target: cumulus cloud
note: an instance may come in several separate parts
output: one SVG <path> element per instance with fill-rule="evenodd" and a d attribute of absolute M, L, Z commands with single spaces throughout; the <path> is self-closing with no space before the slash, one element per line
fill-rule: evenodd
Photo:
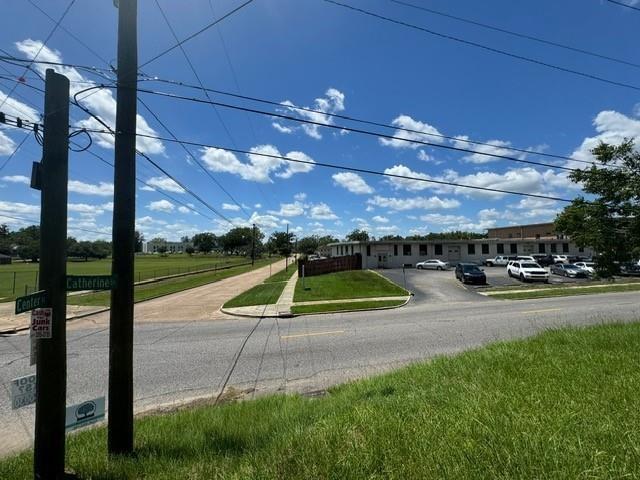
<path fill-rule="evenodd" d="M 2 179 L 4 181 L 14 183 L 20 183 L 28 185 L 30 185 L 30 180 L 28 177 L 21 175 L 13 175 L 11 176 L 3 176 Z"/>
<path fill-rule="evenodd" d="M 285 107 L 284 110 L 288 115 L 295 114 L 301 118 L 325 125 L 329 125 L 333 124 L 333 118 L 329 114 L 335 114 L 344 111 L 345 94 L 334 88 L 329 88 L 325 93 L 324 97 L 316 98 L 312 107 L 301 107 L 315 110 L 315 112 L 297 109 L 295 104 L 288 99 L 280 103 Z M 290 134 L 297 130 L 301 130 L 309 136 L 315 139 L 321 139 L 320 126 L 311 124 L 303 124 L 299 126 L 285 125 L 278 122 L 273 122 L 272 125 L 275 129 L 282 133 Z"/>
<path fill-rule="evenodd" d="M 436 196 L 428 197 L 411 197 L 407 198 L 387 197 L 377 196 L 367 200 L 368 204 L 396 211 L 403 211 L 417 209 L 431 210 L 440 209 L 448 209 L 460 207 L 460 201 L 453 199 L 442 199 Z"/>
<path fill-rule="evenodd" d="M 70 180 L 68 183 L 68 191 L 80 194 L 88 195 L 107 196 L 112 196 L 114 192 L 114 187 L 113 183 L 104 182 L 100 182 L 97 184 L 91 184 L 80 181 L 74 180 Z"/>
<path fill-rule="evenodd" d="M 294 195 L 294 199 L 298 201 L 302 201 L 306 200 L 307 196 L 307 194 L 303 192 L 301 192 Z"/>
<path fill-rule="evenodd" d="M 335 220 L 339 218 L 326 203 L 320 203 L 315 205 L 311 206 L 309 213 L 309 218 L 317 220 Z"/>
<path fill-rule="evenodd" d="M 292 203 L 281 203 L 279 211 L 268 211 L 268 213 L 285 217 L 293 217 L 303 215 L 305 210 L 303 204 L 298 201 L 296 201 Z"/>
<path fill-rule="evenodd" d="M 514 152 L 502 147 L 509 147 L 512 145 L 510 141 L 496 140 L 487 140 L 485 145 L 479 145 L 469 142 L 469 137 L 465 135 L 455 136 L 453 144 L 456 148 L 462 148 L 471 150 L 475 152 L 463 157 L 463 160 L 470 163 L 481 164 L 492 162 L 501 159 L 489 155 L 496 155 L 509 156 L 522 159 L 526 158 L 526 154 Z"/>
<path fill-rule="evenodd" d="M 238 211 L 240 210 L 240 206 L 235 204 L 224 203 L 222 204 L 222 208 L 223 210 L 234 211 Z"/>
<path fill-rule="evenodd" d="M 185 214 L 187 214 L 191 212 L 191 210 L 185 206 L 179 206 L 178 209 L 179 212 Z"/>
<path fill-rule="evenodd" d="M 175 208 L 173 204 L 167 200 L 163 199 L 158 201 L 150 202 L 147 206 L 148 209 L 154 211 L 159 211 L 163 212 L 168 213 L 172 212 Z"/>
<path fill-rule="evenodd" d="M 40 211 L 40 206 L 38 205 L 27 204 L 19 202 L 0 201 L 0 216 L 2 213 L 7 214 L 12 214 L 20 216 L 27 215 L 32 216 L 39 215 Z"/>
<path fill-rule="evenodd" d="M 420 220 L 433 224 L 442 225 L 448 225 L 457 224 L 465 222 L 469 222 L 469 218 L 459 215 L 445 215 L 436 213 L 434 214 L 428 214 L 420 216 Z"/>
<path fill-rule="evenodd" d="M 272 183 L 271 173 L 280 178 L 289 178 L 297 173 L 305 173 L 313 170 L 313 164 L 290 162 L 275 157 L 283 156 L 275 146 L 271 145 L 261 145 L 252 148 L 251 153 L 246 155 L 248 162 L 242 161 L 233 153 L 223 149 L 213 148 L 205 148 L 201 150 L 201 159 L 210 171 L 229 173 L 240 177 L 245 180 L 263 183 Z M 292 151 L 284 156 L 298 160 L 315 163 L 313 159 L 302 152 Z"/>
<path fill-rule="evenodd" d="M 373 188 L 367 184 L 365 180 L 358 174 L 350 172 L 342 172 L 332 175 L 335 184 L 342 187 L 355 194 L 370 194 L 374 192 Z"/>
<path fill-rule="evenodd" d="M 377 215 L 375 216 L 373 216 L 372 219 L 374 222 L 381 223 L 389 223 L 389 219 L 383 216 Z"/>
<path fill-rule="evenodd" d="M 185 193 L 185 190 L 181 187 L 173 180 L 171 178 L 162 176 L 153 177 L 146 181 L 147 185 L 141 188 L 143 190 L 150 191 L 154 191 L 157 189 L 175 193 Z"/>
<path fill-rule="evenodd" d="M 392 121 L 393 126 L 402 128 L 412 131 L 400 130 L 396 130 L 393 135 L 395 138 L 391 139 L 383 138 L 379 138 L 379 141 L 382 145 L 394 148 L 404 148 L 417 149 L 421 145 L 410 141 L 418 141 L 434 143 L 442 143 L 443 139 L 436 135 L 441 135 L 439 131 L 433 126 L 423 122 L 416 120 L 409 116 L 401 114 Z"/>
<path fill-rule="evenodd" d="M 78 99 L 112 128 L 115 128 L 116 101 L 111 89 L 92 90 L 86 95 L 80 94 Z M 62 63 L 63 59 L 61 53 L 51 49 L 38 40 L 27 39 L 16 43 L 16 48 L 28 58 L 33 59 L 37 54 L 39 60 Z M 41 64 L 34 64 L 34 68 L 38 70 L 41 75 L 45 74 L 46 69 L 51 68 L 64 75 L 71 81 L 70 90 L 70 97 L 95 84 L 73 67 L 56 66 Z M 137 148 L 144 153 L 153 154 L 161 154 L 165 151 L 163 143 L 154 139 L 138 137 L 136 143 Z M 137 132 L 146 135 L 157 136 L 157 132 L 151 128 L 144 117 L 137 114 Z M 114 140 L 113 135 L 103 134 L 91 134 L 97 139 L 97 143 L 104 148 L 113 148 Z M 87 128 L 104 129 L 104 127 L 97 121 L 91 117 L 78 122 L 78 126 Z"/>

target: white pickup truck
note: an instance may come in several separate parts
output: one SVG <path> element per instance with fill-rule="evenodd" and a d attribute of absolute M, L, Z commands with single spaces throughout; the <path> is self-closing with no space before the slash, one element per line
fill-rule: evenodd
<path fill-rule="evenodd" d="M 506 266 L 510 260 L 510 257 L 506 256 L 496 256 L 496 257 L 484 260 L 483 264 L 490 267 L 493 266 Z"/>

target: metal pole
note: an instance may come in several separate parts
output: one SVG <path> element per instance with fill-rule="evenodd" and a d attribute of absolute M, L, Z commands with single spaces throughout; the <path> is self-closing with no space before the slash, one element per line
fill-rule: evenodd
<path fill-rule="evenodd" d="M 109 381 L 108 450 L 110 454 L 129 454 L 133 452 L 133 323 L 135 230 L 136 134 L 137 80 L 137 0 L 119 0 L 118 6 L 117 99 L 115 149 L 112 274 L 117 278 L 111 296 L 109 358 Z"/>
<path fill-rule="evenodd" d="M 255 250 L 256 230 L 256 226 L 254 222 L 252 232 L 252 243 L 251 262 L 253 268 L 255 261 Z"/>
<path fill-rule="evenodd" d="M 68 159 L 69 91 L 69 79 L 48 69 L 46 73 L 43 157 L 41 168 L 41 236 L 40 243 L 39 288 L 47 292 L 52 314 L 52 338 L 37 340 L 37 381 L 34 448 L 34 479 L 61 479 L 64 474 L 65 444 L 66 367 L 66 252 Z"/>
<path fill-rule="evenodd" d="M 288 251 L 285 256 L 285 271 L 289 272 L 288 271 Z M 287 243 L 289 240 L 289 225 L 287 222 L 286 232 L 287 238 Z"/>
<path fill-rule="evenodd" d="M 13 274 L 13 290 L 12 292 L 15 296 L 16 279 L 16 271 L 14 271 Z"/>

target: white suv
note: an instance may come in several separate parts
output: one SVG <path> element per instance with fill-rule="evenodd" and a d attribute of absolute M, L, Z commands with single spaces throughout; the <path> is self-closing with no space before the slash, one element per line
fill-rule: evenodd
<path fill-rule="evenodd" d="M 484 260 L 483 263 L 487 266 L 505 266 L 507 265 L 509 261 L 509 257 L 507 256 L 497 256 L 494 258 L 492 258 Z"/>
<path fill-rule="evenodd" d="M 554 263 L 558 264 L 559 263 L 569 263 L 569 261 L 567 255 L 560 255 L 554 254 L 552 255 L 554 262 Z"/>
<path fill-rule="evenodd" d="M 522 282 L 533 281 L 539 281 L 548 282 L 549 278 L 549 273 L 537 263 L 529 261 L 520 261 L 510 261 L 507 267 L 507 276 L 519 278 Z"/>

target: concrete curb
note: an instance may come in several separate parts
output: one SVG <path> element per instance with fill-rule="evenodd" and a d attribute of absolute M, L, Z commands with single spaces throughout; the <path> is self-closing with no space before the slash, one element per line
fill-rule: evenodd
<path fill-rule="evenodd" d="M 402 304 L 394 306 L 378 307 L 362 309 L 340 310 L 336 311 L 322 312 L 318 312 L 299 314 L 292 314 L 294 317 L 312 315 L 340 314 L 341 313 L 365 312 L 370 311 L 395 309 L 403 307 L 407 305 L 413 296 L 411 293 L 407 298 Z M 344 303 L 342 302 L 334 302 L 337 303 Z M 357 303 L 356 301 L 352 303 Z"/>

